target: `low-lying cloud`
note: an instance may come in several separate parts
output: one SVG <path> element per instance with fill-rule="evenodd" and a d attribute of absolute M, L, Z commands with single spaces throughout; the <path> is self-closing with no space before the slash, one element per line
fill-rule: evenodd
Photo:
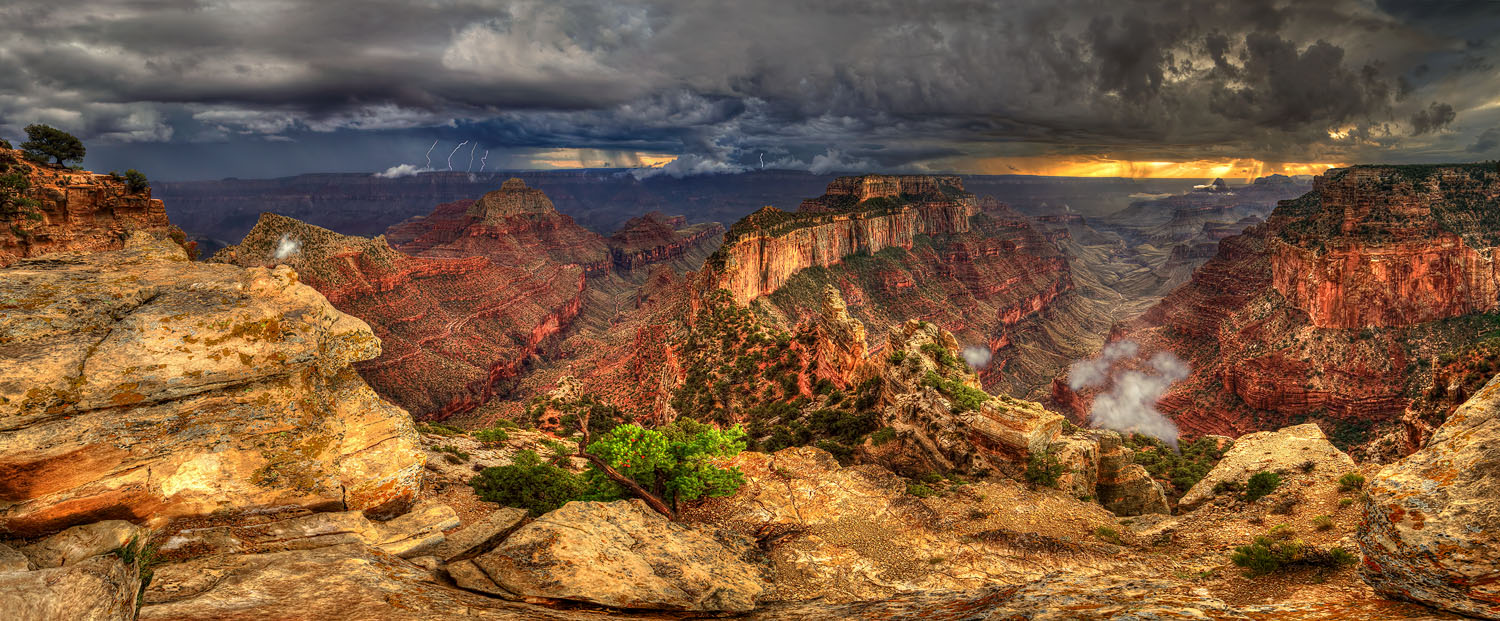
<path fill-rule="evenodd" d="M 1120 363 L 1139 360 L 1139 345 L 1133 341 L 1125 340 L 1108 344 L 1097 358 L 1075 362 L 1069 369 L 1069 387 L 1075 390 L 1087 388 L 1108 388 L 1096 396 L 1090 410 L 1090 426 L 1127 433 L 1139 433 L 1157 438 L 1176 448 L 1179 433 L 1177 426 L 1156 408 L 1156 404 L 1172 385 L 1188 377 L 1190 373 L 1190 366 L 1170 351 L 1158 351 L 1141 365 Z"/>

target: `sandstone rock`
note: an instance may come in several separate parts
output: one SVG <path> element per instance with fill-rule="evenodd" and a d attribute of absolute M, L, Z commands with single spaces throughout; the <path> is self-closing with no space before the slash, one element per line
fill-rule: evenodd
<path fill-rule="evenodd" d="M 1171 510 L 1162 486 L 1140 465 L 1133 462 L 1133 452 L 1122 445 L 1122 439 L 1117 433 L 1109 431 L 1095 431 L 1092 436 L 1099 442 L 1099 459 L 1097 488 L 1099 503 L 1119 516 L 1134 516 L 1151 513 L 1169 514 Z"/>
<path fill-rule="evenodd" d="M 488 551 L 517 529 L 527 517 L 526 510 L 510 507 L 503 507 L 449 535 L 446 540 L 431 552 L 435 556 L 445 561 L 450 562 Z"/>
<path fill-rule="evenodd" d="M 1357 538 L 1365 559 L 1360 571 L 1366 582 L 1385 597 L 1409 600 L 1473 616 L 1500 620 L 1500 380 L 1495 379 L 1452 414 L 1422 450 L 1381 470 L 1368 484 L 1364 516 Z"/>
<path fill-rule="evenodd" d="M 215 555 L 158 567 L 145 595 L 139 621 L 195 621 L 203 619 L 328 621 L 347 619 L 382 619 L 424 621 L 436 619 L 535 620 L 594 619 L 597 614 L 554 610 L 497 600 L 443 586 L 434 580 L 430 572 L 389 554 L 353 543 L 312 549 L 244 555 Z"/>
<path fill-rule="evenodd" d="M 1270 471 L 1286 474 L 1303 471 L 1303 464 L 1310 462 L 1314 464 L 1313 472 L 1323 477 L 1335 478 L 1356 468 L 1349 456 L 1332 445 L 1316 424 L 1308 423 L 1275 431 L 1261 432 L 1241 436 L 1213 469 L 1178 501 L 1181 508 L 1192 508 L 1216 496 L 1215 488 L 1226 482 L 1242 486 L 1255 473 Z"/>
<path fill-rule="evenodd" d="M 638 500 L 609 502 L 573 502 L 546 514 L 513 533 L 499 547 L 472 560 L 498 587 L 524 597 L 585 601 L 617 608 L 741 612 L 752 610 L 764 587 L 754 568 L 709 535 L 681 524 L 671 522 Z"/>
<path fill-rule="evenodd" d="M 216 527 L 181 531 L 166 540 L 160 548 L 164 551 L 188 550 L 198 553 L 243 553 L 311 549 L 346 544 L 363 544 L 400 557 L 416 557 L 430 554 L 445 541 L 444 530 L 459 526 L 459 521 L 453 509 L 444 504 L 424 500 L 407 513 L 385 522 L 371 521 L 358 511 L 320 513 L 257 524 L 233 527 Z"/>
<path fill-rule="evenodd" d="M 423 462 L 408 415 L 377 397 L 348 365 L 378 355 L 380 345 L 363 322 L 337 311 L 288 269 L 251 269 L 190 263 L 177 246 L 137 233 L 120 251 L 23 261 L 0 272 L 0 296 L 10 307 L 0 328 L 0 411 L 9 421 L 0 438 L 0 531 L 32 536 L 103 518 L 139 520 L 293 504 L 375 510 L 407 504 L 416 490 Z"/>
<path fill-rule="evenodd" d="M 1057 488 L 1065 491 L 1077 498 L 1096 497 L 1100 471 L 1100 444 L 1097 439 L 1090 437 L 1063 436 L 1050 446 L 1050 450 L 1066 470 L 1058 479 Z"/>
<path fill-rule="evenodd" d="M 0 149 L 0 174 L 22 174 L 31 185 L 24 195 L 37 203 L 37 207 L 27 207 L 0 216 L 0 268 L 21 259 L 59 252 L 115 250 L 121 248 L 123 240 L 133 231 L 147 232 L 159 237 L 165 237 L 171 229 L 162 201 L 151 198 L 151 188 L 132 193 L 123 178 L 33 164 L 18 150 Z"/>
<path fill-rule="evenodd" d="M 61 532 L 21 548 L 20 552 L 28 558 L 36 568 L 51 568 L 74 564 L 85 559 L 105 554 L 136 542 L 144 543 L 146 531 L 124 520 L 109 520 L 69 528 Z"/>
<path fill-rule="evenodd" d="M 952 334 L 928 322 L 912 320 L 891 329 L 887 340 L 891 354 L 880 371 L 883 381 L 881 391 L 882 421 L 898 433 L 898 442 L 884 448 L 867 446 L 864 453 L 873 461 L 908 474 L 959 471 L 977 475 L 1001 472 L 1018 473 L 1032 454 L 1044 452 L 1061 433 L 1062 417 L 1046 410 L 1040 404 L 984 393 L 977 378 L 958 358 L 958 345 Z M 932 376 L 943 388 L 933 386 Z"/>
<path fill-rule="evenodd" d="M 770 573 L 767 601 L 791 601 L 818 598 L 827 603 L 894 599 L 898 593 L 972 590 L 995 584 L 1020 584 L 1039 577 L 1029 546 L 1059 551 L 1048 557 L 1048 567 L 1091 573 L 1114 564 L 1114 557 L 1094 555 L 1088 547 L 1063 541 L 1091 540 L 1098 526 L 1119 526 L 1103 508 L 1048 490 L 1033 491 L 1016 482 L 975 483 L 950 496 L 922 499 L 907 494 L 907 482 L 882 467 L 870 465 L 843 467 L 825 450 L 801 446 L 768 454 L 743 452 L 731 462 L 743 471 L 746 483 L 732 497 L 708 499 L 683 511 L 684 520 L 719 526 L 755 539 L 766 555 Z M 1037 534 L 1037 522 L 1047 522 L 1046 535 Z M 767 618 L 777 618 L 777 609 L 767 609 Z M 844 618 L 836 611 L 824 618 Z M 975 519 L 975 511 L 988 517 Z"/>
<path fill-rule="evenodd" d="M 90 557 L 64 566 L 27 571 L 0 572 L 0 611 L 4 611 L 5 618 L 21 621 L 129 621 L 134 619 L 140 580 L 137 570 L 114 555 Z"/>
<path fill-rule="evenodd" d="M 28 571 L 36 568 L 28 557 L 10 546 L 4 544 L 0 544 L 0 573 L 16 571 Z"/>
<path fill-rule="evenodd" d="M 846 389 L 856 384 L 865 372 L 865 359 L 868 352 L 865 325 L 849 316 L 846 305 L 837 288 L 830 285 L 824 289 L 821 312 L 806 329 L 815 331 L 813 360 L 815 376 L 835 382 L 838 387 Z"/>

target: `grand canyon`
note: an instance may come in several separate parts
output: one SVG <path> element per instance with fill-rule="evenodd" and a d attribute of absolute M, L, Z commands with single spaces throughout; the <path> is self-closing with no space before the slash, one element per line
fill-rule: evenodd
<path fill-rule="evenodd" d="M 800 3 L 775 7 L 707 1 L 393 3 L 137 1 L 71 6 L 20 0 L 1 8 L 0 173 L 0 617 L 25 621 L 593 619 L 1354 620 L 1500 619 L 1500 81 L 1500 9 L 1488 2 L 1290 2 Z"/>

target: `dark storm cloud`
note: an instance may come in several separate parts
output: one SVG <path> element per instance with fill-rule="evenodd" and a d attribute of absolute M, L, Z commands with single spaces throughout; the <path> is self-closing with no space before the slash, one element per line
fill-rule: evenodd
<path fill-rule="evenodd" d="M 1439 103 L 1433 102 L 1426 110 L 1420 110 L 1413 114 L 1410 121 L 1413 136 L 1437 131 L 1446 127 L 1454 121 L 1456 114 L 1452 106 L 1445 103 Z"/>
<path fill-rule="evenodd" d="M 672 0 L 622 2 L 435 0 L 235 0 L 115 0 L 107 3 L 19 0 L 0 10 L 0 134 L 14 136 L 28 121 L 52 122 L 99 144 L 193 144 L 288 140 L 330 146 L 352 134 L 379 137 L 405 154 L 434 140 L 474 140 L 496 150 L 590 149 L 691 155 L 667 174 L 724 171 L 759 164 L 825 169 L 853 166 L 919 170 L 974 158 L 1052 155 L 1167 160 L 1252 157 L 1275 162 L 1456 157 L 1500 119 L 1492 71 L 1500 20 L 1493 2 L 1453 3 L 1341 0 L 1312 3 L 1247 0 L 1230 2 L 978 1 L 929 2 L 828 0 L 760 3 Z M 375 166 L 374 158 L 392 158 L 363 138 L 343 166 Z"/>
<path fill-rule="evenodd" d="M 1486 154 L 1500 150 L 1500 128 L 1490 128 L 1480 133 L 1473 144 L 1467 146 L 1467 151 L 1471 153 L 1482 154 Z"/>

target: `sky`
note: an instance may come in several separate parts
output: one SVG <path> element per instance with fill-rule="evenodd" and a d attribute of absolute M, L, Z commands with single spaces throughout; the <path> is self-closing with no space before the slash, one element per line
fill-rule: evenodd
<path fill-rule="evenodd" d="M 1194 2 L 1111 0 L 796 1 L 630 0 L 620 2 L 433 0 L 5 0 L 0 14 L 0 135 L 18 143 L 28 123 L 47 123 L 74 133 L 88 144 L 91 170 L 139 168 L 155 179 L 252 178 L 315 172 L 368 172 L 399 176 L 423 170 L 626 167 L 639 177 L 728 173 L 763 167 L 828 172 L 937 172 L 1155 177 L 1248 177 L 1275 172 L 1316 173 L 1333 164 L 1473 161 L 1500 157 L 1500 1 L 1355 0 Z"/>

